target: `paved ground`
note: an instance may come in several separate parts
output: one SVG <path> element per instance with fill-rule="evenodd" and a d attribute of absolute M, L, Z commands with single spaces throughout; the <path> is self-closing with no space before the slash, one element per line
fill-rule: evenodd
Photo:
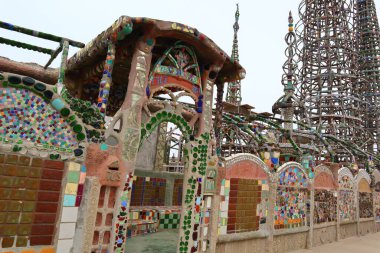
<path fill-rule="evenodd" d="M 359 237 L 353 237 L 342 240 L 341 241 L 313 248 L 312 250 L 304 250 L 292 251 L 292 253 L 380 253 L 380 233 L 376 233 L 374 234 L 369 234 L 365 236 Z"/>
<path fill-rule="evenodd" d="M 179 233 L 178 229 L 167 229 L 156 233 L 148 234 L 144 236 L 140 236 L 134 237 L 130 239 L 127 239 L 126 244 L 126 252 L 129 253 L 175 253 L 177 244 L 178 234 Z"/>

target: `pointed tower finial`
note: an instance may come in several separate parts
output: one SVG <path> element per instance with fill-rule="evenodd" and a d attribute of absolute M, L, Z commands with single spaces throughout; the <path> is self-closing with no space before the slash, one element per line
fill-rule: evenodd
<path fill-rule="evenodd" d="M 240 106 L 242 98 L 241 97 L 241 85 L 240 80 L 239 80 L 232 82 L 228 83 L 228 85 L 226 97 L 226 102 L 233 104 L 237 106 Z M 236 4 L 237 8 L 235 14 L 235 22 L 233 26 L 234 32 L 233 46 L 232 50 L 231 59 L 234 62 L 239 62 L 238 41 L 237 35 L 239 28 L 239 22 L 238 24 L 240 14 L 239 9 L 239 4 Z"/>

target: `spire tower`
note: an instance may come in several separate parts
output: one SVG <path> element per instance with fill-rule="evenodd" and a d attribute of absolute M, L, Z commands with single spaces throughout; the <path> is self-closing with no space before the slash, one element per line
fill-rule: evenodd
<path fill-rule="evenodd" d="M 242 98 L 241 97 L 241 82 L 242 81 L 238 80 L 233 82 L 229 82 L 228 85 L 226 97 L 226 102 L 238 106 L 240 106 Z M 239 11 L 239 6 L 240 5 L 236 4 L 237 8 L 235 14 L 235 22 L 233 26 L 234 32 L 233 46 L 232 50 L 231 59 L 235 62 L 239 62 L 238 41 L 237 32 L 238 34 L 239 26 L 239 22 L 238 24 L 240 14 Z"/>
<path fill-rule="evenodd" d="M 360 96 L 358 81 L 357 62 L 358 55 L 355 49 L 356 45 L 353 36 L 353 0 L 325 0 L 313 1 L 303 0 L 300 5 L 300 22 L 296 29 L 299 36 L 301 49 L 299 56 L 302 65 L 300 71 L 300 87 L 298 96 L 300 100 L 304 102 L 305 112 L 301 117 L 302 121 L 315 129 L 318 133 L 331 139 L 337 139 L 350 142 L 357 146 L 362 147 L 365 143 L 368 137 L 362 127 L 363 123 L 362 119 L 364 104 Z M 337 144 L 334 148 L 336 152 L 336 161 L 354 161 L 354 155 Z"/>
<path fill-rule="evenodd" d="M 359 75 L 362 81 L 361 86 L 362 94 L 363 98 L 366 102 L 365 120 L 364 127 L 374 138 L 370 138 L 369 142 L 367 146 L 368 151 L 378 151 L 380 132 L 379 112 L 380 100 L 380 37 L 380 33 L 374 0 L 356 0 L 356 13 L 355 17 L 357 32 L 357 41 L 359 57 L 358 63 Z"/>

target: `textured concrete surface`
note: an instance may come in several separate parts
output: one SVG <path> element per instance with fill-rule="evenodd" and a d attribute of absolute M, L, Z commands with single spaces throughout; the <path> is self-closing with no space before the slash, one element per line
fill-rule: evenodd
<path fill-rule="evenodd" d="M 302 250 L 292 251 L 292 253 L 359 253 L 357 252 L 364 253 L 380 253 L 380 233 L 376 233 L 374 234 L 369 234 L 365 236 L 359 237 L 353 237 L 342 240 L 341 241 L 328 244 L 322 246 L 316 247 L 310 250 Z"/>
<path fill-rule="evenodd" d="M 178 229 L 169 229 L 167 230 L 159 231 L 159 232 L 131 238 L 126 240 L 126 253 L 176 253 L 177 241 L 179 233 Z"/>

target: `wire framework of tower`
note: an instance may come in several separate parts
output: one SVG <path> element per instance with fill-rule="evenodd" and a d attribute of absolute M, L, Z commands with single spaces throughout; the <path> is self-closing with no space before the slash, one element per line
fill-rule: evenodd
<path fill-rule="evenodd" d="M 300 117 L 302 121 L 308 124 L 319 133 L 330 138 L 336 138 L 353 143 L 352 145 L 363 147 L 368 139 L 368 134 L 363 128 L 362 118 L 366 107 L 360 96 L 360 86 L 358 82 L 356 42 L 353 37 L 354 21 L 353 13 L 354 5 L 353 0 L 325 0 L 313 1 L 303 0 L 299 7 L 300 20 L 296 28 L 299 39 L 299 56 L 300 68 L 299 75 L 300 85 L 297 96 L 304 103 L 305 111 Z M 338 145 L 334 147 L 337 161 L 351 161 L 355 155 Z"/>
<path fill-rule="evenodd" d="M 236 80 L 238 81 L 230 82 L 228 84 L 226 98 L 226 102 L 233 104 L 237 106 L 240 106 L 242 98 L 241 97 L 241 80 Z M 238 41 L 237 32 L 238 34 L 239 26 L 239 22 L 238 24 L 240 14 L 239 11 L 239 6 L 240 5 L 236 4 L 237 8 L 235 14 L 235 22 L 233 26 L 234 31 L 234 35 L 232 51 L 231 59 L 236 62 L 239 62 Z"/>
<path fill-rule="evenodd" d="M 373 0 L 356 0 L 356 4 L 355 21 L 356 21 L 358 46 L 357 50 L 359 54 L 358 65 L 359 75 L 362 81 L 361 85 L 363 98 L 367 103 L 365 115 L 365 123 L 363 127 L 375 137 L 368 140 L 370 141 L 367 146 L 368 151 L 378 151 L 380 131 L 379 129 L 380 125 L 379 119 L 380 91 L 380 34 L 378 21 L 375 4 Z"/>

